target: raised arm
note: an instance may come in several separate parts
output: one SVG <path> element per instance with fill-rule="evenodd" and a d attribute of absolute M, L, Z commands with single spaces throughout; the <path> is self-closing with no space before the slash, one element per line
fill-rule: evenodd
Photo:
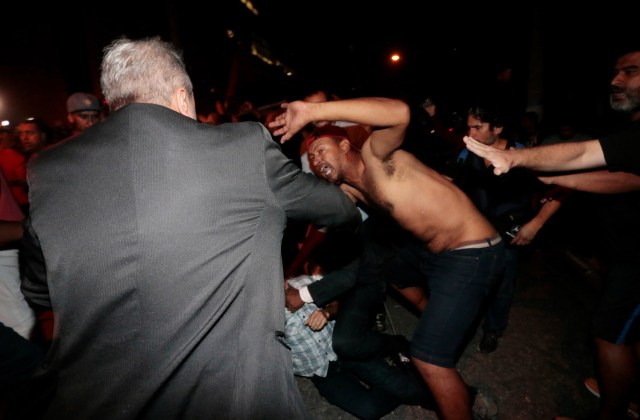
<path fill-rule="evenodd" d="M 598 168 L 606 165 L 603 150 L 598 140 L 592 140 L 580 142 L 570 142 L 539 146 L 530 148 L 512 149 L 503 151 L 483 144 L 470 137 L 465 136 L 464 141 L 470 151 L 486 159 L 492 163 L 496 175 L 507 172 L 514 167 L 523 167 L 540 171 L 560 171 Z"/>
<path fill-rule="evenodd" d="M 410 111 L 408 105 L 403 101 L 387 98 L 371 97 L 315 103 L 299 101 L 281 104 L 286 111 L 277 117 L 268 127 L 276 128 L 273 135 L 282 135 L 281 142 L 287 141 L 297 132 L 310 122 L 319 121 L 345 121 L 372 126 L 374 130 L 370 137 L 372 150 L 375 156 L 382 158 L 401 146 L 405 132 L 410 120 Z"/>

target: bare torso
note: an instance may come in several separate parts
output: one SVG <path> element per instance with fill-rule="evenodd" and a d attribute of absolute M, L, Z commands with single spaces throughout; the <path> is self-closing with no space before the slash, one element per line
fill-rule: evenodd
<path fill-rule="evenodd" d="M 362 158 L 365 168 L 361 185 L 355 186 L 366 196 L 367 200 L 385 210 L 404 228 L 423 241 L 429 251 L 436 253 L 456 248 L 464 243 L 483 240 L 497 234 L 494 228 L 476 208 L 464 193 L 449 180 L 437 172 L 426 166 L 411 154 L 397 149 L 388 159 L 383 162 L 373 156 L 367 143 L 362 150 Z"/>

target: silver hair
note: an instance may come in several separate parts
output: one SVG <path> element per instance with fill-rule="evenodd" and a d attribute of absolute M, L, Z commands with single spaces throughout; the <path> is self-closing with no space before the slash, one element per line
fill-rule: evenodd
<path fill-rule="evenodd" d="M 181 54 L 172 44 L 163 41 L 158 37 L 152 37 L 138 40 L 133 40 L 123 37 L 114 41 L 104 48 L 104 54 L 101 66 L 101 76 L 100 81 L 103 94 L 109 105 L 110 109 L 114 111 L 130 103 L 152 103 L 166 106 L 170 105 L 172 95 L 176 89 L 183 87 L 193 96 L 193 86 L 187 71 Z"/>

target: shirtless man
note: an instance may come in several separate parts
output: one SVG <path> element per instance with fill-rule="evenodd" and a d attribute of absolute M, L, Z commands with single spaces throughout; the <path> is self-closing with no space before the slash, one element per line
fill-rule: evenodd
<path fill-rule="evenodd" d="M 409 106 L 402 101 L 384 98 L 361 98 L 318 103 L 297 101 L 281 105 L 287 110 L 269 125 L 277 129 L 273 134 L 282 136 L 281 141 L 286 141 L 307 124 L 314 121 L 335 120 L 349 121 L 375 127 L 360 151 L 354 148 L 346 137 L 312 137 L 308 139 L 310 165 L 315 174 L 341 187 L 353 199 L 376 205 L 385 210 L 404 228 L 424 243 L 422 268 L 430 295 L 429 302 L 420 319 L 413 338 L 411 350 L 412 360 L 435 396 L 441 418 L 450 419 L 471 419 L 471 409 L 467 387 L 456 369 L 456 365 L 463 347 L 465 336 L 477 316 L 484 298 L 495 283 L 504 258 L 504 248 L 499 235 L 490 223 L 481 215 L 464 193 L 449 180 L 423 164 L 412 155 L 400 149 L 410 118 Z"/>

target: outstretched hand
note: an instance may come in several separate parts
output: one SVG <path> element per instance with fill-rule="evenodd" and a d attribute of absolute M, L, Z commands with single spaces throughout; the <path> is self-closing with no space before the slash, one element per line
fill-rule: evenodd
<path fill-rule="evenodd" d="M 290 139 L 300 130 L 307 125 L 310 121 L 308 118 L 308 104 L 302 101 L 296 101 L 289 103 L 284 103 L 280 106 L 286 110 L 276 117 L 269 125 L 270 128 L 277 129 L 272 133 L 277 136 L 281 135 L 280 143 L 284 143 Z"/>
<path fill-rule="evenodd" d="M 465 136 L 463 139 L 468 150 L 481 157 L 489 161 L 494 167 L 494 174 L 499 175 L 506 173 L 514 166 L 514 162 L 509 150 L 500 150 L 491 146 L 481 143 L 469 136 Z"/>

